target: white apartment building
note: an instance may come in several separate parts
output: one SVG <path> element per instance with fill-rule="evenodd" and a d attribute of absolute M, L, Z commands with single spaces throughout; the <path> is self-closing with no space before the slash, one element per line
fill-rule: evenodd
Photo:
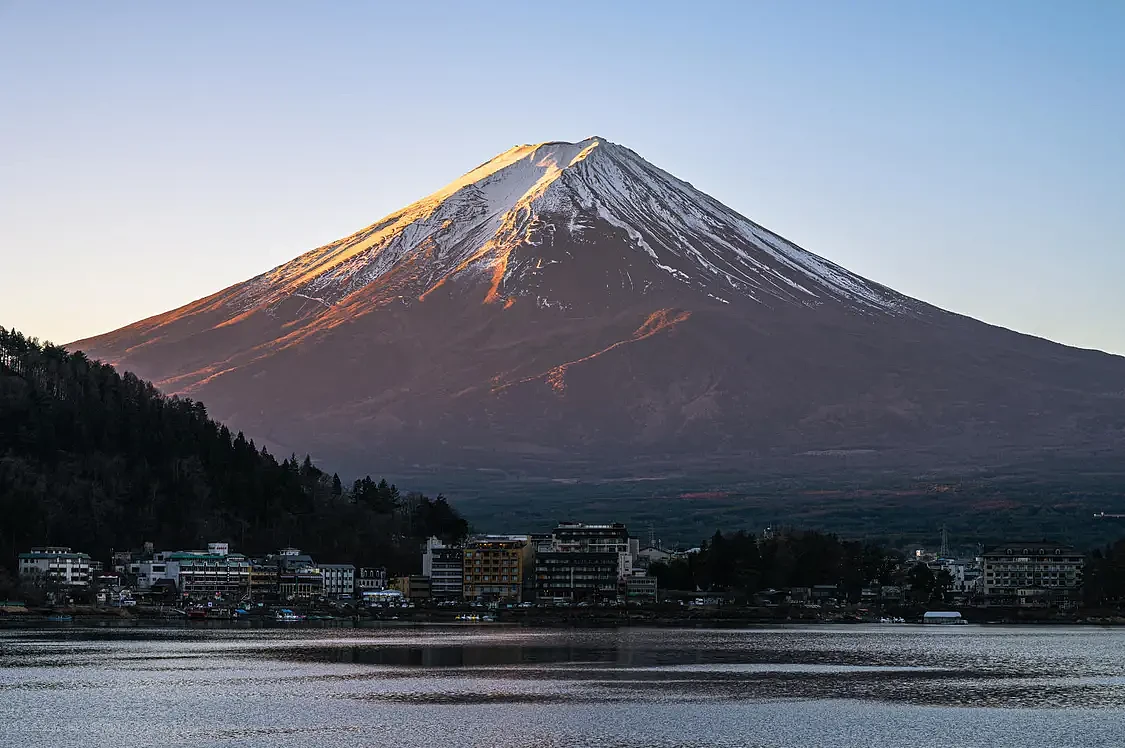
<path fill-rule="evenodd" d="M 464 570 L 464 551 L 459 547 L 445 546 L 437 537 L 430 537 L 427 542 L 423 557 L 423 570 L 422 575 L 430 579 L 431 589 L 431 598 L 443 600 L 460 600 L 463 594 Z"/>
<path fill-rule="evenodd" d="M 45 547 L 33 547 L 29 553 L 20 553 L 18 559 L 18 568 L 20 576 L 41 582 L 72 587 L 85 587 L 90 583 L 91 563 L 89 555 L 82 553 L 74 553 L 70 547 L 47 546 Z"/>
<path fill-rule="evenodd" d="M 323 577 L 324 594 L 329 597 L 351 596 L 355 594 L 356 567 L 351 564 L 319 564 Z"/>

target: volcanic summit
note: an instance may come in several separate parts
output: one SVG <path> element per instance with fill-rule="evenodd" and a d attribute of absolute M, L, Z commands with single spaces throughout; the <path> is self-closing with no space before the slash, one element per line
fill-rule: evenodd
<path fill-rule="evenodd" d="M 315 458 L 338 470 L 493 469 L 549 476 L 703 469 L 737 473 L 749 464 L 797 465 L 854 453 L 884 467 L 1031 460 L 1044 451 L 1125 456 L 1125 359 L 1007 331 L 912 299 L 804 250 L 616 144 L 595 136 L 576 143 L 552 142 L 513 147 L 432 194 L 351 235 L 187 306 L 69 346 L 155 382 L 162 390 L 205 401 L 211 414 L 284 454 L 294 445 L 311 445 Z"/>

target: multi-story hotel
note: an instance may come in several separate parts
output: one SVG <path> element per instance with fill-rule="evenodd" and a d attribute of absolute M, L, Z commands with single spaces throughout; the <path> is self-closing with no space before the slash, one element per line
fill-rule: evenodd
<path fill-rule="evenodd" d="M 463 557 L 463 593 L 465 599 L 474 600 L 519 601 L 523 599 L 524 573 L 529 564 L 533 549 L 526 535 L 514 536 L 480 536 L 469 540 L 465 545 Z"/>
<path fill-rule="evenodd" d="M 192 598 L 215 597 L 239 597 L 247 594 L 250 589 L 250 574 L 251 562 L 245 555 L 231 554 L 227 543 L 209 543 L 207 551 L 193 551 L 167 553 L 165 577 L 174 581 L 182 594 Z"/>
<path fill-rule="evenodd" d="M 633 561 L 638 549 L 636 542 L 631 542 L 627 528 L 623 523 L 601 524 L 589 524 L 573 522 L 560 523 L 551 533 L 550 551 L 557 553 L 608 553 L 615 554 L 618 562 L 617 579 L 623 581 L 632 573 Z M 540 542 L 540 550 L 546 550 Z"/>
<path fill-rule="evenodd" d="M 981 555 L 982 589 L 986 604 L 992 606 L 1065 607 L 1076 603 L 1081 581 L 1081 571 L 1084 561 L 1083 554 L 1071 547 L 1047 541 L 1022 542 L 1008 542 Z"/>
<path fill-rule="evenodd" d="M 579 551 L 553 552 L 536 552 L 535 561 L 535 587 L 538 601 L 593 601 L 617 598 L 619 585 L 619 560 L 617 552 L 583 552 Z"/>

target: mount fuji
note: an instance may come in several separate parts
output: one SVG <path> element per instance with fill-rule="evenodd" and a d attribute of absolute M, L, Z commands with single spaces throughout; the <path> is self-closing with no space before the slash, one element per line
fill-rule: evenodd
<path fill-rule="evenodd" d="M 552 142 L 514 147 L 426 197 L 345 238 L 179 309 L 68 346 L 154 381 L 163 391 L 203 400 L 211 414 L 283 454 L 294 445 L 311 445 L 318 461 L 341 472 L 379 470 L 392 474 L 496 471 L 550 482 L 600 475 L 632 480 L 660 474 L 739 476 L 761 470 L 798 474 L 811 470 L 970 470 L 980 465 L 1033 464 L 1047 454 L 1100 464 L 1125 457 L 1125 359 L 1023 335 L 936 308 L 867 280 L 769 231 L 622 146 L 597 137 L 574 143 Z"/>

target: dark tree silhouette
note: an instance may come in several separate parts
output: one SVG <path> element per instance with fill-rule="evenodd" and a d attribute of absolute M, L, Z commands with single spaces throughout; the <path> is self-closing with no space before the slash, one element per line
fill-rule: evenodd
<path fill-rule="evenodd" d="M 900 560 L 896 555 L 878 546 L 850 541 L 842 541 L 833 535 L 814 532 L 784 532 L 763 540 L 739 530 L 731 535 L 718 532 L 696 552 L 685 559 L 653 564 L 650 568 L 663 589 L 733 593 L 737 596 L 749 596 L 763 589 L 828 584 L 837 584 L 849 599 L 858 600 L 863 586 L 888 583 Z"/>
<path fill-rule="evenodd" d="M 349 496 L 337 475 L 327 476 L 307 456 L 301 461 L 294 454 L 280 462 L 242 435 L 210 419 L 203 404 L 187 398 L 167 397 L 131 373 L 118 374 L 112 367 L 0 327 L 0 567 L 14 568 L 15 554 L 35 544 L 68 545 L 104 559 L 112 549 L 131 549 L 148 540 L 165 549 L 200 547 L 209 540 L 225 540 L 246 553 L 264 552 L 295 544 L 325 560 L 387 565 L 396 572 L 411 572 L 420 564 L 418 549 L 426 534 L 463 535 L 464 522 L 441 496 L 435 503 L 424 497 L 417 505 L 442 505 L 435 518 L 420 521 L 403 507 L 396 486 L 367 477 L 355 483 Z"/>

